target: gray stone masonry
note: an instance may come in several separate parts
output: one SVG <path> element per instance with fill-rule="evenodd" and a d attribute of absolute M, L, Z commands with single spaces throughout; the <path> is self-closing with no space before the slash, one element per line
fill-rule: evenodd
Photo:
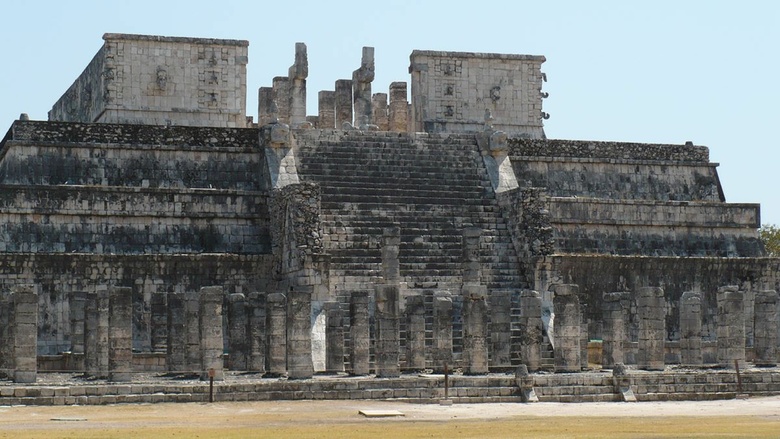
<path fill-rule="evenodd" d="M 287 365 L 288 379 L 304 379 L 311 378 L 314 372 L 312 359 L 311 320 L 312 310 L 311 301 L 313 286 L 302 286 L 298 285 L 291 288 L 287 295 L 288 314 L 287 319 Z"/>
<path fill-rule="evenodd" d="M 607 369 L 611 368 L 616 364 L 625 362 L 624 345 L 628 340 L 626 328 L 627 318 L 627 311 L 623 305 L 625 298 L 631 293 L 621 292 L 613 292 L 603 294 L 602 310 L 603 314 L 602 345 L 602 367 Z"/>
<path fill-rule="evenodd" d="M 527 365 L 521 364 L 515 369 L 515 382 L 520 391 L 522 402 L 526 403 L 533 402 L 538 402 L 539 400 L 534 390 L 534 380 L 532 375 L 530 375 Z"/>
<path fill-rule="evenodd" d="M 85 322 L 85 375 L 94 378 L 104 378 L 108 377 L 109 355 L 109 299 L 107 285 L 98 285 L 94 292 L 88 292 L 86 305 Z"/>
<path fill-rule="evenodd" d="M 680 360 L 682 365 L 696 367 L 703 365 L 702 348 L 702 326 L 701 303 L 701 295 L 696 292 L 689 291 L 683 293 L 680 300 Z"/>
<path fill-rule="evenodd" d="M 258 115 L 257 122 L 258 126 L 266 125 L 275 122 L 277 117 L 274 101 L 274 92 L 272 87 L 260 87 L 258 91 Z"/>
<path fill-rule="evenodd" d="M 717 361 L 723 368 L 734 368 L 736 361 L 741 369 L 745 368 L 746 353 L 744 317 L 744 293 L 736 286 L 723 286 L 718 289 L 717 296 L 718 311 L 717 318 Z"/>
<path fill-rule="evenodd" d="M 398 226 L 384 228 L 382 239 L 382 261 L 383 283 L 375 285 L 375 345 L 376 373 L 378 377 L 400 377 L 400 269 L 398 257 L 400 248 L 400 230 Z"/>
<path fill-rule="evenodd" d="M 168 329 L 167 333 L 168 339 L 167 346 L 166 367 L 169 372 L 181 372 L 189 370 L 187 363 L 187 326 L 185 318 L 185 294 L 177 292 L 169 292 L 167 299 L 167 321 Z"/>
<path fill-rule="evenodd" d="M 272 293 L 267 295 L 266 302 L 267 308 L 267 323 L 266 327 L 267 335 L 267 359 L 268 373 L 274 376 L 281 376 L 287 373 L 287 299 L 285 295 L 281 293 Z"/>
<path fill-rule="evenodd" d="M 13 337 L 14 307 L 13 292 L 2 291 L 0 294 L 0 378 L 12 377 L 13 363 L 13 354 L 14 344 Z"/>
<path fill-rule="evenodd" d="M 70 353 L 75 354 L 84 354 L 84 341 L 85 335 L 84 331 L 85 317 L 85 312 L 87 293 L 82 290 L 69 292 L 69 314 L 71 333 L 70 335 L 71 345 Z"/>
<path fill-rule="evenodd" d="M 367 375 L 370 371 L 369 367 L 370 343 L 369 308 L 369 294 L 365 291 L 353 291 L 350 300 L 350 353 L 351 375 Z"/>
<path fill-rule="evenodd" d="M 511 354 L 512 350 L 511 341 L 511 325 L 512 291 L 506 290 L 493 290 L 489 296 L 490 328 L 490 368 L 507 368 L 511 367 Z M 524 330 L 519 332 L 524 334 Z"/>
<path fill-rule="evenodd" d="M 400 132 L 408 132 L 408 115 L 407 84 L 404 82 L 392 82 L 389 87 L 389 106 L 388 110 L 389 116 L 389 131 Z"/>
<path fill-rule="evenodd" d="M 248 341 L 249 345 L 248 370 L 261 373 L 265 373 L 266 369 L 266 325 L 267 321 L 266 306 L 266 293 L 252 292 L 247 295 L 248 327 Z"/>
<path fill-rule="evenodd" d="M 128 287 L 110 287 L 109 292 L 109 344 L 108 359 L 109 363 L 108 374 L 108 380 L 112 382 L 127 382 L 132 381 L 132 371 L 133 365 L 132 346 L 133 342 L 132 331 L 132 318 L 133 314 L 132 297 L 132 289 Z"/>
<path fill-rule="evenodd" d="M 275 103 L 277 112 L 276 113 L 278 123 L 290 125 L 290 103 L 291 99 L 290 92 L 290 81 L 288 77 L 274 77 L 272 82 L 273 94 L 273 102 Z"/>
<path fill-rule="evenodd" d="M 296 127 L 306 122 L 306 79 L 308 75 L 308 67 L 307 48 L 304 43 L 298 42 L 295 46 L 295 62 L 289 69 L 288 75 L 290 80 L 290 102 L 289 106 L 290 110 L 290 125 Z"/>
<path fill-rule="evenodd" d="M 247 300 L 245 295 L 241 293 L 233 293 L 228 296 L 228 320 L 229 350 L 229 369 L 244 371 L 248 370 L 247 363 L 249 354 L 250 340 L 248 332 L 248 319 Z"/>
<path fill-rule="evenodd" d="M 14 369 L 13 380 L 17 383 L 34 383 L 37 379 L 37 345 L 38 323 L 38 287 L 33 285 L 20 285 L 13 287 L 14 310 L 13 333 L 13 365 Z"/>
<path fill-rule="evenodd" d="M 323 304 L 324 311 L 326 314 L 326 372 L 331 373 L 344 372 L 344 323 L 341 308 L 339 302 L 330 301 Z"/>
<path fill-rule="evenodd" d="M 224 297 L 223 286 L 210 286 L 200 288 L 199 306 L 199 312 L 201 357 L 200 380 L 208 380 L 210 372 L 213 368 L 215 380 L 224 380 L 223 363 L 224 344 L 223 333 L 223 303 Z"/>
<path fill-rule="evenodd" d="M 488 320 L 487 287 L 480 283 L 480 242 L 482 230 L 475 227 L 464 228 L 462 239 L 463 256 L 462 261 L 462 275 L 463 283 L 461 289 L 463 301 L 463 357 L 464 373 L 471 374 L 484 374 L 488 372 Z"/>
<path fill-rule="evenodd" d="M 151 317 L 151 350 L 154 352 L 167 352 L 167 306 L 166 302 L 167 298 L 167 293 L 160 291 L 154 291 L 151 295 L 150 311 Z"/>
<path fill-rule="evenodd" d="M 353 102 L 352 97 L 352 81 L 350 80 L 341 79 L 335 82 L 335 119 L 336 129 L 343 129 L 345 123 L 352 125 Z"/>
<path fill-rule="evenodd" d="M 578 285 L 570 284 L 555 284 L 550 287 L 554 295 L 553 302 L 555 316 L 554 321 L 554 336 L 555 368 L 556 372 L 576 372 L 581 371 L 581 350 L 580 346 L 581 332 L 581 315 Z"/>
<path fill-rule="evenodd" d="M 432 353 L 432 369 L 440 373 L 444 368 L 445 362 L 452 367 L 453 363 L 453 304 L 450 291 L 438 290 L 434 292 L 433 303 L 433 319 L 432 336 L 433 340 Z"/>
<path fill-rule="evenodd" d="M 754 349 L 755 357 L 754 364 L 762 366 L 776 366 L 778 357 L 778 320 L 779 316 L 778 303 L 778 293 L 774 290 L 762 290 L 757 293 L 755 299 L 755 309 Z"/>
<path fill-rule="evenodd" d="M 639 321 L 637 364 L 639 368 L 649 370 L 663 370 L 665 366 L 665 356 L 664 352 L 666 335 L 665 324 L 665 313 L 666 309 L 663 289 L 658 287 L 643 287 L 638 289 L 636 294 L 637 306 L 637 314 Z"/>
<path fill-rule="evenodd" d="M 335 115 L 336 95 L 335 91 L 327 91 L 323 90 L 318 93 L 318 123 L 317 128 L 322 129 L 332 129 L 336 128 Z"/>
<path fill-rule="evenodd" d="M 200 311 L 200 296 L 198 291 L 191 291 L 186 292 L 184 304 L 185 324 L 186 335 L 184 339 L 186 346 L 186 355 L 185 353 L 186 367 L 181 371 L 184 372 L 198 374 L 202 373 L 201 358 Z"/>
<path fill-rule="evenodd" d="M 520 360 L 530 371 L 534 372 L 539 370 L 541 366 L 541 349 L 543 338 L 543 323 L 541 318 L 542 312 L 542 301 L 539 292 L 531 290 L 522 290 L 520 296 L 520 318 L 519 322 L 520 336 Z"/>
<path fill-rule="evenodd" d="M 363 47 L 362 52 L 361 67 L 353 72 L 352 80 L 354 109 L 354 119 L 353 126 L 358 127 L 372 123 L 372 109 L 371 100 L 372 96 L 371 89 L 371 83 L 374 79 L 375 75 L 374 52 L 374 47 Z"/>
<path fill-rule="evenodd" d="M 375 93 L 372 97 L 372 115 L 373 119 L 372 123 L 377 126 L 378 131 L 389 131 L 389 122 L 388 105 L 387 100 L 389 96 L 385 93 Z"/>
<path fill-rule="evenodd" d="M 421 370 L 425 369 L 425 315 L 424 296 L 417 294 L 415 295 L 406 296 L 405 311 L 407 320 L 406 323 L 406 368 L 410 370 Z"/>

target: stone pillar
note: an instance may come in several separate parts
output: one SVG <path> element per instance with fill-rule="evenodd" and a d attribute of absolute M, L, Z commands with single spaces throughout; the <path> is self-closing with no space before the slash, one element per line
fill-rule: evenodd
<path fill-rule="evenodd" d="M 469 374 L 487 374 L 488 368 L 487 332 L 488 324 L 487 287 L 480 284 L 480 240 L 482 231 L 478 228 L 472 227 L 464 229 L 462 240 L 462 278 L 463 284 L 461 289 L 463 301 L 463 355 L 464 373 Z"/>
<path fill-rule="evenodd" d="M 370 338 L 369 313 L 369 296 L 367 292 L 363 291 L 356 291 L 352 293 L 350 301 L 350 361 L 353 375 L 365 375 L 369 374 Z"/>
<path fill-rule="evenodd" d="M 108 355 L 109 367 L 108 380 L 114 382 L 127 382 L 132 380 L 132 341 L 132 317 L 133 313 L 132 298 L 132 289 L 127 287 L 112 287 L 109 291 L 109 348 Z"/>
<path fill-rule="evenodd" d="M 372 109 L 371 100 L 372 96 L 371 89 L 371 83 L 374 79 L 375 75 L 374 52 L 374 47 L 363 47 L 362 52 L 361 67 L 353 72 L 352 82 L 353 90 L 354 114 L 354 126 L 359 127 L 371 123 L 372 119 Z"/>
<path fill-rule="evenodd" d="M 703 365 L 702 347 L 701 349 L 702 341 L 701 335 L 702 329 L 701 306 L 701 298 L 699 294 L 694 292 L 683 292 L 680 302 L 680 333 L 681 365 L 697 367 Z"/>
<path fill-rule="evenodd" d="M 266 294 L 252 291 L 247 297 L 249 352 L 248 364 L 247 366 L 249 371 L 265 373 L 266 369 L 265 365 L 266 361 L 266 321 L 267 317 L 266 312 Z"/>
<path fill-rule="evenodd" d="M 570 284 L 556 284 L 551 287 L 554 294 L 553 303 L 554 311 L 555 367 L 557 372 L 577 372 L 581 370 L 581 349 L 580 345 L 581 333 L 581 317 L 580 304 L 578 295 L 579 291 L 578 285 Z"/>
<path fill-rule="evenodd" d="M 397 132 L 408 132 L 408 116 L 407 85 L 405 82 L 391 82 L 389 89 L 389 130 Z"/>
<path fill-rule="evenodd" d="M 273 101 L 276 105 L 278 123 L 290 124 L 290 102 L 291 98 L 290 93 L 290 81 L 288 77 L 274 77 L 272 82 L 273 86 Z"/>
<path fill-rule="evenodd" d="M 333 301 L 324 303 L 324 311 L 326 314 L 326 371 L 330 373 L 344 372 L 344 336 L 342 312 L 338 302 Z"/>
<path fill-rule="evenodd" d="M 214 380 L 224 380 L 224 363 L 223 358 L 224 350 L 223 327 L 223 315 L 222 308 L 224 295 L 222 286 L 210 286 L 200 288 L 199 311 L 201 358 L 201 380 L 209 380 L 209 370 L 214 369 Z"/>
<path fill-rule="evenodd" d="M 639 368 L 649 370 L 663 370 L 665 366 L 665 340 L 666 336 L 665 321 L 665 302 L 663 289 L 658 287 L 642 287 L 637 290 L 637 312 L 639 319 L 638 350 L 637 355 L 637 364 Z"/>
<path fill-rule="evenodd" d="M 229 361 L 229 370 L 247 371 L 247 360 L 249 348 L 248 319 L 246 301 L 246 296 L 241 293 L 233 293 L 228 296 L 228 311 Z"/>
<path fill-rule="evenodd" d="M 196 291 L 188 291 L 185 296 L 184 300 L 185 312 L 185 322 L 186 336 L 184 340 L 186 345 L 186 352 L 185 356 L 186 364 L 186 368 L 184 371 L 188 373 L 199 374 L 203 371 L 202 367 L 201 358 L 200 313 L 200 294 Z"/>
<path fill-rule="evenodd" d="M 492 291 L 489 298 L 490 320 L 490 364 L 491 368 L 511 368 L 511 318 L 512 296 L 511 291 L 501 290 L 503 291 Z"/>
<path fill-rule="evenodd" d="M 540 294 L 538 292 L 530 290 L 522 290 L 520 298 L 520 310 L 521 312 L 519 324 L 520 334 L 520 354 L 522 363 L 531 371 L 538 371 L 541 366 L 541 349 L 543 337 L 542 309 L 541 311 L 542 302 Z"/>
<path fill-rule="evenodd" d="M 335 119 L 336 129 L 343 129 L 345 123 L 352 124 L 352 115 L 353 111 L 352 100 L 352 80 L 341 80 L 335 81 Z"/>
<path fill-rule="evenodd" d="M 308 75 L 308 70 L 307 49 L 305 44 L 300 42 L 295 44 L 295 63 L 289 68 L 288 75 L 290 83 L 290 102 L 289 106 L 290 110 L 290 125 L 296 128 L 306 122 L 306 79 Z"/>
<path fill-rule="evenodd" d="M 167 306 L 166 302 L 167 294 L 164 292 L 153 292 L 151 298 L 151 343 L 152 351 L 157 352 L 166 352 L 168 339 L 167 334 Z"/>
<path fill-rule="evenodd" d="M 287 299 L 285 295 L 280 293 L 273 293 L 268 295 L 266 299 L 267 309 L 267 323 L 266 327 L 267 335 L 267 344 L 268 352 L 267 356 L 268 372 L 273 375 L 278 376 L 285 374 L 287 370 L 287 307 L 286 303 Z"/>
<path fill-rule="evenodd" d="M 303 379 L 312 378 L 314 371 L 312 358 L 311 327 L 311 299 L 313 287 L 309 286 L 294 286 L 288 294 L 287 299 L 288 308 L 287 327 L 287 361 L 288 379 Z"/>
<path fill-rule="evenodd" d="M 0 295 L 0 376 L 5 377 L 12 378 L 13 362 L 13 358 L 14 336 L 13 332 L 14 320 L 14 308 L 13 293 L 2 292 Z"/>
<path fill-rule="evenodd" d="M 85 316 L 85 372 L 87 376 L 95 378 L 105 378 L 108 376 L 109 356 L 109 300 L 107 287 L 103 285 L 98 285 L 95 292 L 90 292 L 87 296 Z"/>
<path fill-rule="evenodd" d="M 443 372 L 444 362 L 452 367 L 453 327 L 453 305 L 450 291 L 439 290 L 434 292 L 433 305 L 433 325 L 432 368 L 436 371 Z"/>
<path fill-rule="evenodd" d="M 260 87 L 258 93 L 258 117 L 257 122 L 259 126 L 267 125 L 276 122 L 277 117 L 276 110 L 274 103 L 274 91 L 272 87 Z"/>
<path fill-rule="evenodd" d="M 84 354 L 84 339 L 85 311 L 87 295 L 85 291 L 69 291 L 69 313 L 71 333 L 70 337 L 71 341 L 71 354 Z"/>
<path fill-rule="evenodd" d="M 187 364 L 187 329 L 185 307 L 185 299 L 183 293 L 173 292 L 169 292 L 167 299 L 167 335 L 168 339 L 167 344 L 167 353 L 166 364 L 168 372 L 183 372 L 191 370 Z"/>
<path fill-rule="evenodd" d="M 425 369 L 425 315 L 424 296 L 420 295 L 406 296 L 405 311 L 407 320 L 406 325 L 406 368 L 413 370 L 421 370 Z"/>
<path fill-rule="evenodd" d="M 628 293 L 621 292 L 603 293 L 602 307 L 603 317 L 602 342 L 602 367 L 606 369 L 612 369 L 616 364 L 625 362 L 624 348 L 624 344 L 627 340 L 626 323 L 626 311 L 623 306 L 624 300 Z"/>
<path fill-rule="evenodd" d="M 400 227 L 386 227 L 383 232 L 382 253 L 382 261 L 384 284 L 375 285 L 375 343 L 376 373 L 378 377 L 400 377 L 400 283 L 400 271 L 398 258 L 400 245 Z"/>
<path fill-rule="evenodd" d="M 341 128 L 340 126 L 336 128 L 335 119 L 335 105 L 336 95 L 334 91 L 320 91 L 318 95 L 318 128 L 325 129 Z"/>
<path fill-rule="evenodd" d="M 30 285 L 20 285 L 13 288 L 14 311 L 13 324 L 13 354 L 14 372 L 13 379 L 15 383 L 34 383 L 37 379 L 37 346 L 38 324 L 38 296 L 37 287 Z"/>
<path fill-rule="evenodd" d="M 723 367 L 734 368 L 735 361 L 739 362 L 739 367 L 743 369 L 745 360 L 745 341 L 744 318 L 744 293 L 738 290 L 737 286 L 726 286 L 718 289 L 717 298 L 718 307 L 717 346 L 717 353 L 718 363 Z"/>
<path fill-rule="evenodd" d="M 755 314 L 754 345 L 755 358 L 754 363 L 758 366 L 776 366 L 778 354 L 778 320 L 779 316 L 778 303 L 778 293 L 774 290 L 764 290 L 756 293 L 754 310 Z"/>
<path fill-rule="evenodd" d="M 386 93 L 375 93 L 372 97 L 372 115 L 373 119 L 372 123 L 377 126 L 379 131 L 389 131 L 389 125 L 388 108 L 387 99 L 388 97 Z"/>

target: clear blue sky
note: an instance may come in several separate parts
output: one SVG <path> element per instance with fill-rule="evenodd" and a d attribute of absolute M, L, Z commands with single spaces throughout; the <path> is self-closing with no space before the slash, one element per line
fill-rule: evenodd
<path fill-rule="evenodd" d="M 415 49 L 535 54 L 548 57 L 543 69 L 547 74 L 545 111 L 551 114 L 545 128 L 549 138 L 675 143 L 692 142 L 710 147 L 711 161 L 721 163 L 719 173 L 728 202 L 761 202 L 763 223 L 780 224 L 779 145 L 780 99 L 780 2 L 766 1 L 491 1 L 280 1 L 64 1 L 40 0 L 36 2 L 6 1 L 2 4 L 0 90 L 0 125 L 7 127 L 24 111 L 34 119 L 46 119 L 48 110 L 85 67 L 100 46 L 105 32 L 240 39 L 249 40 L 248 91 L 248 115 L 256 115 L 257 88 L 270 85 L 273 76 L 285 75 L 293 60 L 295 42 L 306 42 L 309 56 L 308 114 L 316 114 L 316 91 L 332 88 L 336 79 L 348 78 L 359 65 L 362 46 L 375 46 L 377 72 L 373 91 L 385 91 L 391 81 L 408 81 L 409 54 Z"/>

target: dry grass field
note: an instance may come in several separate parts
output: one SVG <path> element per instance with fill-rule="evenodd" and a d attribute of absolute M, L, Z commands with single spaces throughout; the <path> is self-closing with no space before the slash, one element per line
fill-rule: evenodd
<path fill-rule="evenodd" d="M 560 404 L 556 403 L 520 404 L 468 404 L 447 406 L 402 403 L 383 401 L 300 401 L 191 404 L 149 404 L 102 406 L 32 407 L 0 407 L 0 438 L 84 438 L 361 438 L 603 438 L 780 438 L 780 397 L 739 400 L 699 402 Z M 406 416 L 389 418 L 365 418 L 357 412 L 364 409 L 401 411 Z"/>

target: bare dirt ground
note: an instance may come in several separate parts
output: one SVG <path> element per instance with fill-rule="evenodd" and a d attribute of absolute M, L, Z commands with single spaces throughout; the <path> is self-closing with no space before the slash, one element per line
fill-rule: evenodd
<path fill-rule="evenodd" d="M 146 404 L 99 406 L 31 407 L 0 407 L 0 438 L 246 438 L 275 438 L 284 437 L 307 438 L 502 438 L 521 437 L 570 438 L 710 438 L 715 437 L 780 438 L 780 396 L 735 400 L 695 402 L 586 403 L 576 404 L 547 403 L 525 404 L 461 404 L 447 407 L 434 404 L 415 404 L 386 401 L 301 401 L 165 404 Z M 390 418 L 365 418 L 357 412 L 361 410 L 398 410 L 406 416 Z"/>

